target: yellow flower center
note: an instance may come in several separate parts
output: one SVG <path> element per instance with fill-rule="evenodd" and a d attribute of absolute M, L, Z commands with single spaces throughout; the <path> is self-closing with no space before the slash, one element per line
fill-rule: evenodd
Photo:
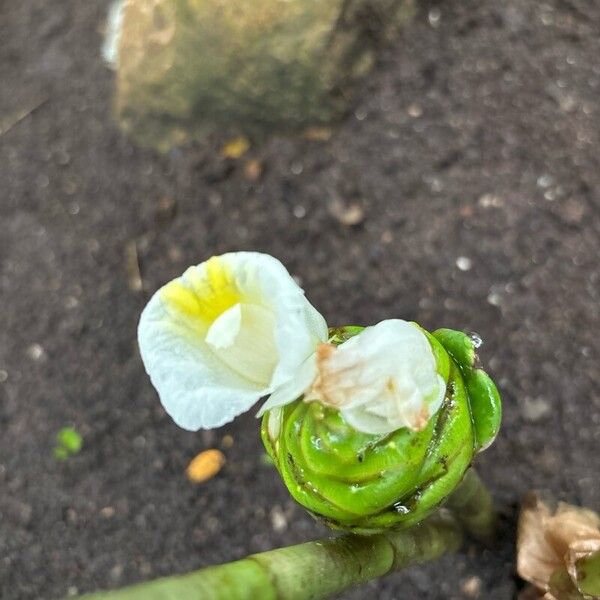
<path fill-rule="evenodd" d="M 237 286 L 234 276 L 228 268 L 219 257 L 213 257 L 206 262 L 206 270 L 204 278 L 196 268 L 191 268 L 185 273 L 186 285 L 180 280 L 175 280 L 166 285 L 162 291 L 162 298 L 167 305 L 183 315 L 200 319 L 207 324 L 211 324 L 223 313 L 241 301 L 242 295 Z"/>
<path fill-rule="evenodd" d="M 213 353 L 232 370 L 258 386 L 265 387 L 269 384 L 278 359 L 278 353 L 274 337 L 275 317 L 268 303 L 261 296 L 260 289 L 240 290 L 233 271 L 218 256 L 206 261 L 205 271 L 190 267 L 182 279 L 172 281 L 163 288 L 161 297 L 168 309 L 178 314 L 185 333 L 202 337 Z"/>

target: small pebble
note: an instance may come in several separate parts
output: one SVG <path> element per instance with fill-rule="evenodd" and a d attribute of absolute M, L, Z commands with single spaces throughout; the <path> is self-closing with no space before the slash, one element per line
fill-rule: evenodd
<path fill-rule="evenodd" d="M 417 104 L 413 103 L 408 107 L 407 111 L 409 115 L 413 118 L 417 118 L 421 117 L 423 113 L 423 109 Z"/>
<path fill-rule="evenodd" d="M 259 180 L 261 176 L 263 171 L 263 167 L 262 163 L 258 160 L 254 159 L 250 159 L 245 162 L 243 172 L 246 179 L 251 182 L 255 182 Z"/>
<path fill-rule="evenodd" d="M 326 127 L 318 126 L 314 126 L 306 129 L 303 135 L 304 138 L 313 141 L 328 141 L 331 137 L 333 132 L 330 128 Z"/>
<path fill-rule="evenodd" d="M 436 7 L 431 9 L 428 14 L 428 20 L 431 26 L 435 28 L 437 28 L 441 19 L 441 13 L 440 9 Z"/>
<path fill-rule="evenodd" d="M 480 206 L 486 208 L 496 207 L 500 207 L 504 204 L 501 198 L 492 194 L 485 194 L 479 198 L 478 202 Z"/>
<path fill-rule="evenodd" d="M 294 207 L 293 212 L 294 216 L 299 219 L 301 219 L 305 217 L 307 212 L 305 207 L 301 205 L 298 205 Z"/>
<path fill-rule="evenodd" d="M 271 521 L 272 526 L 274 531 L 278 533 L 284 531 L 287 527 L 287 520 L 281 508 L 277 504 L 271 511 L 270 515 Z"/>
<path fill-rule="evenodd" d="M 329 212 L 337 221 L 343 225 L 350 227 L 358 225 L 364 221 L 365 215 L 363 208 L 359 204 L 355 203 L 347 205 L 339 200 L 334 200 L 329 205 Z"/>
<path fill-rule="evenodd" d="M 228 434 L 222 437 L 222 447 L 228 449 L 232 447 L 234 443 L 234 437 Z"/>
<path fill-rule="evenodd" d="M 392 232 L 388 230 L 385 230 L 381 235 L 381 243 L 386 244 L 386 245 L 392 243 L 394 238 Z"/>
<path fill-rule="evenodd" d="M 461 590 L 467 598 L 478 598 L 480 595 L 482 584 L 482 580 L 476 576 L 472 576 L 467 579 L 463 582 L 461 586 Z"/>
<path fill-rule="evenodd" d="M 432 177 L 430 181 L 430 187 L 433 192 L 437 193 L 441 192 L 444 188 L 444 184 L 443 181 L 436 177 Z"/>
<path fill-rule="evenodd" d="M 190 463 L 186 470 L 186 474 L 190 482 L 198 484 L 204 482 L 215 476 L 221 469 L 224 465 L 226 461 L 224 454 L 220 451 L 216 449 L 209 449 L 198 454 Z"/>
<path fill-rule="evenodd" d="M 70 507 L 66 510 L 65 514 L 66 520 L 68 524 L 72 525 L 76 525 L 79 521 L 79 517 L 77 512 L 74 508 Z"/>
<path fill-rule="evenodd" d="M 64 302 L 65 309 L 66 308 L 70 310 L 75 308 L 79 305 L 79 301 L 76 297 L 72 296 L 67 296 L 67 297 Z"/>
<path fill-rule="evenodd" d="M 541 398 L 531 399 L 533 398 L 526 397 L 521 408 L 521 413 L 526 420 L 532 422 L 536 422 L 542 419 L 551 412 L 551 406 L 548 401 Z"/>
<path fill-rule="evenodd" d="M 175 218 L 177 211 L 177 203 L 173 198 L 167 196 L 160 198 L 155 207 L 155 221 L 161 225 L 168 225 Z"/>
<path fill-rule="evenodd" d="M 501 302 L 501 296 L 495 292 L 491 292 L 488 296 L 487 298 L 487 302 L 493 306 L 497 306 L 496 307 L 500 306 Z"/>
<path fill-rule="evenodd" d="M 177 246 L 170 246 L 167 251 L 168 256 L 170 261 L 174 263 L 178 262 L 182 260 L 184 256 L 183 251 Z"/>
<path fill-rule="evenodd" d="M 29 346 L 26 351 L 27 356 L 32 360 L 37 361 L 42 361 L 45 357 L 45 351 L 43 347 L 38 343 L 34 343 Z"/>
<path fill-rule="evenodd" d="M 103 507 L 100 511 L 100 515 L 104 518 L 109 519 L 107 518 L 112 518 L 115 514 L 115 508 L 111 506 L 105 506 L 107 507 Z"/>
<path fill-rule="evenodd" d="M 465 272 L 470 270 L 472 267 L 472 261 L 469 257 L 461 256 L 456 259 L 456 265 L 458 269 Z"/>
<path fill-rule="evenodd" d="M 545 188 L 549 187 L 553 182 L 553 180 L 551 176 L 547 174 L 542 174 L 544 175 L 539 176 L 537 180 L 537 183 L 538 187 Z"/>

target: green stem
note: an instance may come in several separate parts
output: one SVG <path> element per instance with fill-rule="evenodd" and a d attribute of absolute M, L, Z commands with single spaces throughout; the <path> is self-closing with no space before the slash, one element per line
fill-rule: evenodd
<path fill-rule="evenodd" d="M 86 600 L 254 600 L 317 600 L 339 593 L 350 587 L 414 564 L 434 559 L 448 552 L 458 549 L 462 542 L 462 530 L 450 515 L 439 514 L 410 529 L 388 532 L 371 536 L 346 535 L 328 540 L 307 543 L 253 555 L 236 562 L 207 568 L 181 576 L 169 577 L 115 591 L 84 596 Z"/>
<path fill-rule="evenodd" d="M 462 481 L 447 501 L 445 507 L 451 510 L 468 535 L 482 542 L 490 543 L 494 538 L 497 520 L 497 516 L 493 505 L 493 501 L 490 493 L 474 469 L 470 468 L 466 473 Z"/>

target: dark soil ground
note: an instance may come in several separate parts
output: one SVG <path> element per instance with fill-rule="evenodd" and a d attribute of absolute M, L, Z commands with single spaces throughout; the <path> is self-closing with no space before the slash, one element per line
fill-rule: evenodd
<path fill-rule="evenodd" d="M 446 326 L 479 332 L 485 341 L 482 356 L 505 395 L 505 421 L 499 441 L 478 460 L 480 472 L 494 493 L 503 518 L 496 549 L 473 547 L 435 563 L 391 576 L 344 595 L 344 599 L 512 599 L 520 585 L 514 573 L 514 533 L 517 504 L 531 487 L 549 489 L 556 497 L 600 508 L 599 278 L 600 224 L 600 4 L 595 0 L 505 0 L 450 0 L 425 10 L 366 83 L 350 115 L 328 142 L 277 137 L 248 155 L 264 162 L 264 174 L 257 183 L 245 178 L 242 161 L 228 163 L 219 158 L 217 143 L 164 157 L 136 147 L 121 135 L 111 118 L 112 73 L 103 66 L 98 51 L 108 2 L 5 0 L 0 11 L 0 106 L 3 128 L 21 112 L 36 109 L 0 136 L 0 177 L 0 597 L 6 600 L 52 598 L 151 579 L 327 534 L 293 503 L 272 468 L 264 464 L 255 419 L 249 415 L 218 431 L 194 434 L 179 430 L 164 413 L 141 365 L 135 342 L 136 321 L 149 293 L 191 264 L 226 250 L 256 249 L 277 255 L 294 273 L 331 324 L 372 323 L 391 316 L 417 320 L 431 328 Z M 223 472 L 199 488 L 188 484 L 183 472 L 190 459 L 203 448 L 222 447 L 225 434 L 234 437 Z M 84 435 L 84 450 L 66 462 L 55 461 L 52 451 L 57 430 L 71 423 Z M 361 205 L 365 221 L 351 228 L 340 223 L 327 207 L 336 199 Z M 125 248 L 137 243 L 145 293 L 130 290 Z M 177 202 L 177 216 L 167 224 L 156 222 L 157 205 L 164 198 Z"/>

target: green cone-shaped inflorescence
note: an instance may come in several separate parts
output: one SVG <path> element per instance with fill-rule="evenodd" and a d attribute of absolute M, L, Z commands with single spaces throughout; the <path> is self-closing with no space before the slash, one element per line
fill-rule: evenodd
<path fill-rule="evenodd" d="M 476 345 L 471 337 L 459 331 L 440 329 L 431 334 L 425 331 L 435 355 L 438 373 L 446 380 L 446 395 L 441 407 L 420 432 L 402 428 L 388 434 L 363 434 L 346 423 L 339 412 L 316 401 L 308 402 L 301 398 L 293 403 L 265 414 L 262 424 L 262 439 L 292 496 L 311 513 L 332 527 L 362 533 L 374 533 L 390 527 L 409 526 L 421 521 L 440 505 L 456 488 L 478 452 L 489 446 L 497 434 L 501 419 L 501 401 L 494 382 L 477 366 Z M 362 331 L 363 327 L 345 327 L 330 330 L 332 344 L 340 344 Z"/>

